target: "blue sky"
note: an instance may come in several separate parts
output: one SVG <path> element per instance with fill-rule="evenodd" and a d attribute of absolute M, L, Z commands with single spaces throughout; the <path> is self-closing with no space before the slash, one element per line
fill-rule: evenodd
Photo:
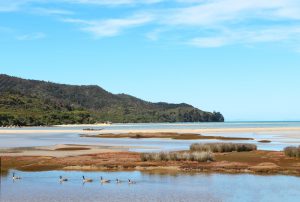
<path fill-rule="evenodd" d="M 300 78 L 300 1 L 294 0 L 123 0 L 0 0 L 0 72 L 26 78 L 47 80 L 61 83 L 78 84 L 97 84 L 114 93 L 127 93 L 152 102 L 162 101 L 179 103 L 185 102 L 205 110 L 220 110 L 228 120 L 300 120 Z"/>

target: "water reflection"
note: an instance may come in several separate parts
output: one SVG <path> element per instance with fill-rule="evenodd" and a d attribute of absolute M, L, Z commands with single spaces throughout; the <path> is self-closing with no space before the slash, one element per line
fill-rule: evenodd
<path fill-rule="evenodd" d="M 288 176 L 267 176 L 245 175 L 210 174 L 188 173 L 173 173 L 169 174 L 165 172 L 155 173 L 127 172 L 65 172 L 61 171 L 41 172 L 17 172 L 18 176 L 22 176 L 22 180 L 13 182 L 11 176 L 14 171 L 10 171 L 8 175 L 2 179 L 2 195 L 1 201 L 9 201 L 13 202 L 18 201 L 41 201 L 45 202 L 56 201 L 126 201 L 203 201 L 298 201 L 300 194 L 299 186 L 300 178 Z M 82 175 L 95 180 L 91 183 L 82 183 Z M 106 179 L 111 179 L 112 183 L 100 184 L 100 176 Z M 59 183 L 59 176 L 67 177 L 69 182 Z M 138 184 L 128 184 L 127 179 L 134 179 Z M 122 183 L 116 183 L 115 178 L 122 180 Z"/>

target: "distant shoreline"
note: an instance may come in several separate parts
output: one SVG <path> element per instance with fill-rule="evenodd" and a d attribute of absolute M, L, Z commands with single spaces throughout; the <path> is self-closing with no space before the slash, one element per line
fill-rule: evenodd
<path fill-rule="evenodd" d="M 110 128 L 109 133 L 115 133 L 119 134 L 126 133 L 133 133 L 137 132 L 142 133 L 154 133 L 161 132 L 184 133 L 196 133 L 200 134 L 223 133 L 237 133 L 260 132 L 268 132 L 272 133 L 276 132 L 295 131 L 299 131 L 300 133 L 300 127 L 281 127 L 271 128 L 273 127 L 258 128 L 252 127 L 254 128 L 247 127 L 249 128 L 215 128 L 193 129 L 125 129 L 115 130 L 111 129 Z M 33 133 L 31 134 L 40 133 L 70 133 L 70 132 L 79 134 L 84 132 L 80 129 L 72 129 L 70 130 L 64 129 L 60 127 L 51 127 L 54 129 L 52 130 L 36 127 L 31 127 L 33 128 L 28 128 L 25 130 L 13 128 L 0 128 L 0 135 L 3 134 L 24 134 Z M 103 133 L 107 133 L 108 130 L 103 130 L 99 132 L 98 130 L 99 134 Z M 96 131 L 84 131 L 86 133 L 94 133 L 98 131 Z M 72 128 L 72 126 L 68 126 L 68 128 Z M 90 125 L 83 125 L 88 127 Z"/>
<path fill-rule="evenodd" d="M 39 128 L 60 127 L 69 127 L 67 128 L 76 127 L 93 127 L 110 126 L 114 125 L 115 126 L 122 126 L 143 125 L 147 125 L 151 124 L 156 125 L 161 125 L 182 126 L 191 126 L 199 124 L 204 124 L 202 125 L 209 124 L 222 124 L 226 125 L 227 124 L 261 124 L 259 125 L 269 124 L 276 123 L 274 124 L 281 123 L 299 123 L 300 125 L 300 121 L 227 121 L 223 122 L 144 122 L 138 123 L 134 122 L 122 123 L 124 122 L 106 123 L 85 124 L 68 124 L 48 125 L 43 125 L 23 126 L 14 126 L 16 125 L 8 126 L 0 126 L 0 130 L 3 129 L 25 128 Z M 300 126 L 298 127 L 281 126 L 277 126 L 273 128 L 300 128 Z M 251 128 L 255 128 L 257 127 L 253 127 Z M 267 127 L 265 128 L 269 128 L 271 127 Z"/>

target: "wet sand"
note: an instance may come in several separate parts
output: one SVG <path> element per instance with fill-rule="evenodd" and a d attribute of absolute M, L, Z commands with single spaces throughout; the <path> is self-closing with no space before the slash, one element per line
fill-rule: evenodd
<path fill-rule="evenodd" d="M 101 145 L 97 146 L 91 145 L 71 145 L 67 144 L 69 145 L 56 145 L 52 146 L 30 147 L 25 147 L 6 149 L 0 149 L 0 156 L 20 157 L 37 156 L 41 157 L 45 156 L 50 157 L 67 157 L 84 155 L 88 155 L 98 153 L 96 154 L 103 153 L 128 151 L 131 147 L 131 149 L 136 147 L 114 146 L 107 146 Z"/>

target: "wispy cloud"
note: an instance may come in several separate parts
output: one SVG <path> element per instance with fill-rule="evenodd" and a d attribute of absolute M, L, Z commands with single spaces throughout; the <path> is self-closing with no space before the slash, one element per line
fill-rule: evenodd
<path fill-rule="evenodd" d="M 118 35 L 124 30 L 127 29 L 144 25 L 152 20 L 152 17 L 148 15 L 136 15 L 138 16 L 133 16 L 129 18 L 121 19 L 115 19 L 97 20 L 99 21 L 94 20 L 90 20 L 70 19 L 64 19 L 65 22 L 73 23 L 78 24 L 81 26 L 81 30 L 88 32 L 92 34 L 96 37 L 110 37 Z"/>
<path fill-rule="evenodd" d="M 89 4 L 107 5 L 124 5 L 129 4 L 133 5 L 140 4 L 151 4 L 158 3 L 163 1 L 165 0 L 64 0 L 67 2 L 72 3 Z"/>
<path fill-rule="evenodd" d="M 166 0 L 0 0 L 0 12 L 13 12 L 19 10 L 23 6 L 31 4 L 49 4 L 53 3 L 60 4 L 67 4 L 65 3 L 72 4 L 86 4 L 104 6 L 117 6 L 130 5 L 149 4 L 153 4 L 165 1 Z"/>
<path fill-rule="evenodd" d="M 270 20 L 272 21 L 290 19 L 288 20 L 299 19 L 300 17 L 300 5 L 299 1 L 293 0 L 225 0 L 207 0 L 199 4 L 188 7 L 176 9 L 171 13 L 170 17 L 166 17 L 166 21 L 171 24 L 194 25 L 206 25 L 210 26 L 219 23 L 241 23 L 247 20 Z"/>
<path fill-rule="evenodd" d="M 45 15 L 71 15 L 75 13 L 69 10 L 52 8 L 50 8 L 36 7 L 31 9 L 31 12 L 38 14 Z"/>
<path fill-rule="evenodd" d="M 0 12 L 11 12 L 19 10 L 20 6 L 25 4 L 28 2 L 24 0 L 17 1 L 3 0 L 1 0 L 0 3 Z"/>
<path fill-rule="evenodd" d="M 226 45 L 229 41 L 228 38 L 218 36 L 220 37 L 200 37 L 192 39 L 187 42 L 187 44 L 198 47 L 208 48 L 212 48 L 219 47 Z"/>
<path fill-rule="evenodd" d="M 234 44 L 249 44 L 273 42 L 283 42 L 300 43 L 300 3 L 294 0 L 253 0 L 249 1 L 243 0 L 196 0 L 189 2 L 195 4 L 185 7 L 171 9 L 165 13 L 159 14 L 160 23 L 166 26 L 172 27 L 175 29 L 179 27 L 188 32 L 194 34 L 189 34 L 189 38 L 180 38 L 183 40 L 187 40 L 187 44 L 199 47 L 219 47 Z"/>
<path fill-rule="evenodd" d="M 36 14 L 51 15 L 57 15 L 61 16 L 63 22 L 75 24 L 79 29 L 89 33 L 98 38 L 117 36 L 126 32 L 124 31 L 130 29 L 140 32 L 142 31 L 146 38 L 155 41 L 170 38 L 178 40 L 178 42 L 199 47 L 219 47 L 234 44 L 240 44 L 244 45 L 273 42 L 280 43 L 300 43 L 300 4 L 299 0 L 63 0 L 20 0 L 16 1 L 6 0 L 0 0 L 0 12 L 16 11 L 25 8 Z M 86 15 L 85 9 L 89 8 L 96 14 Z M 76 12 L 64 8 L 72 9 L 73 7 L 69 4 L 76 4 Z M 101 13 L 102 9 L 109 9 L 105 12 Z M 143 25 L 146 29 L 137 29 Z M 78 6 L 83 8 L 78 10 Z M 85 13 L 82 16 L 80 12 Z"/>
<path fill-rule="evenodd" d="M 147 33 L 146 32 L 146 37 L 151 40 L 154 41 L 160 40 L 159 39 L 160 36 L 165 30 L 161 28 L 160 29 L 156 29 L 151 31 Z"/>
<path fill-rule="evenodd" d="M 219 47 L 232 44 L 252 44 L 257 43 L 278 42 L 282 41 L 289 42 L 292 44 L 296 42 L 300 44 L 300 26 L 280 26 L 282 27 L 263 28 L 255 31 L 253 30 L 237 30 L 239 29 L 228 31 L 219 31 L 213 36 L 196 37 L 188 41 L 188 44 L 199 47 Z"/>
<path fill-rule="evenodd" d="M 22 35 L 17 36 L 16 39 L 21 41 L 25 41 L 36 40 L 45 38 L 46 36 L 44 33 L 40 32 L 36 33 L 34 33 Z"/>

